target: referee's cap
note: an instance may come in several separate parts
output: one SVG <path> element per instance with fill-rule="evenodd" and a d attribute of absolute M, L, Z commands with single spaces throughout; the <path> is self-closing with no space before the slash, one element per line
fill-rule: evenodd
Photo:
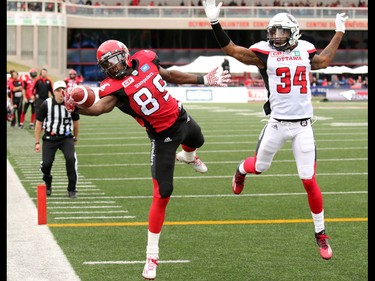
<path fill-rule="evenodd" d="M 66 89 L 66 83 L 64 81 L 60 80 L 53 83 L 53 91 L 57 90 L 58 88 L 62 88 Z"/>

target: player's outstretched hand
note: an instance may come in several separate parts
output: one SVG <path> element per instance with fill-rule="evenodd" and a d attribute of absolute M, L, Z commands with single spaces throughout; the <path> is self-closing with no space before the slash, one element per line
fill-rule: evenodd
<path fill-rule="evenodd" d="M 67 111 L 71 113 L 72 112 L 75 110 L 75 107 L 78 103 L 74 101 L 74 100 L 71 95 L 71 91 L 65 91 L 64 98 L 64 104 Z"/>
<path fill-rule="evenodd" d="M 226 87 L 229 85 L 227 84 L 231 82 L 231 77 L 230 73 L 226 70 L 225 70 L 219 74 L 217 71 L 219 67 L 214 68 L 214 69 L 204 76 L 204 84 L 206 85 L 215 86 Z"/>
<path fill-rule="evenodd" d="M 337 13 L 336 16 L 335 23 L 336 27 L 335 31 L 345 33 L 345 22 L 348 18 L 348 16 L 345 16 L 345 13 Z"/>
<path fill-rule="evenodd" d="M 224 2 L 221 2 L 216 6 L 215 0 L 206 0 L 202 2 L 206 15 L 206 16 L 209 20 L 211 24 L 215 24 L 218 23 L 219 19 L 220 9 L 223 3 Z"/>

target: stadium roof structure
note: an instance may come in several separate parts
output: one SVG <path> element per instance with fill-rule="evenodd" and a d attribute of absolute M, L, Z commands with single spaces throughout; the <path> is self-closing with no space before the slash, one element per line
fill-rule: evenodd
<path fill-rule="evenodd" d="M 367 74 L 368 72 L 368 67 L 367 65 L 363 65 L 355 68 L 350 68 L 346 66 L 329 66 L 326 68 L 318 70 L 314 70 L 312 71 L 313 73 L 332 74 L 341 74 L 345 73 L 356 74 Z"/>
<path fill-rule="evenodd" d="M 184 72 L 191 73 L 195 73 L 202 74 L 210 72 L 213 68 L 217 66 L 221 68 L 222 63 L 226 58 L 229 62 L 230 70 L 231 73 L 243 74 L 244 73 L 260 73 L 257 67 L 253 65 L 246 65 L 240 62 L 234 58 L 229 56 L 200 56 L 189 64 L 178 66 L 175 65 L 168 68 L 168 70 L 178 70 Z"/>
<path fill-rule="evenodd" d="M 168 68 L 170 70 L 178 70 L 183 72 L 199 74 L 204 74 L 209 72 L 216 66 L 220 67 L 225 58 L 229 61 L 230 68 L 230 72 L 234 74 L 253 73 L 260 73 L 257 67 L 253 65 L 246 65 L 240 62 L 234 58 L 229 56 L 200 56 L 189 64 L 184 65 L 180 66 L 175 65 Z M 329 66 L 326 68 L 318 70 L 313 70 L 312 73 L 333 74 L 341 74 L 345 73 L 356 74 L 368 74 L 368 65 L 364 65 L 355 68 L 351 68 L 346 66 Z"/>

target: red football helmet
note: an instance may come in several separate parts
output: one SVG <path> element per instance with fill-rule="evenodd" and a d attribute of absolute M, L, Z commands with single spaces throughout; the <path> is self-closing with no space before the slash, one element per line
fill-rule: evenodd
<path fill-rule="evenodd" d="M 127 47 L 122 42 L 115 40 L 107 40 L 100 45 L 97 51 L 97 62 L 103 72 L 107 74 L 110 78 L 120 79 L 127 75 L 128 71 L 132 66 L 130 54 Z"/>

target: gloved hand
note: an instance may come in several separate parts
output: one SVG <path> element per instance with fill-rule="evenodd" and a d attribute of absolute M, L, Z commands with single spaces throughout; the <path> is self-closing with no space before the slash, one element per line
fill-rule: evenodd
<path fill-rule="evenodd" d="M 335 32 L 339 32 L 345 33 L 345 22 L 348 18 L 348 16 L 345 16 L 345 13 L 337 13 L 336 16 L 335 23 L 336 27 Z"/>
<path fill-rule="evenodd" d="M 71 91 L 69 90 L 67 91 L 65 91 L 64 98 L 64 104 L 67 111 L 71 113 L 72 112 L 75 110 L 75 106 L 79 104 L 71 97 Z"/>
<path fill-rule="evenodd" d="M 215 0 L 206 0 L 202 2 L 206 15 L 212 25 L 218 23 L 219 20 L 220 8 L 222 6 L 223 2 L 220 2 L 216 7 Z"/>
<path fill-rule="evenodd" d="M 231 81 L 231 77 L 230 73 L 226 70 L 225 70 L 219 74 L 218 75 L 217 71 L 219 67 L 217 67 L 215 68 L 203 77 L 204 79 L 204 83 L 205 85 L 216 86 L 226 87 L 228 86 L 227 84 Z"/>

